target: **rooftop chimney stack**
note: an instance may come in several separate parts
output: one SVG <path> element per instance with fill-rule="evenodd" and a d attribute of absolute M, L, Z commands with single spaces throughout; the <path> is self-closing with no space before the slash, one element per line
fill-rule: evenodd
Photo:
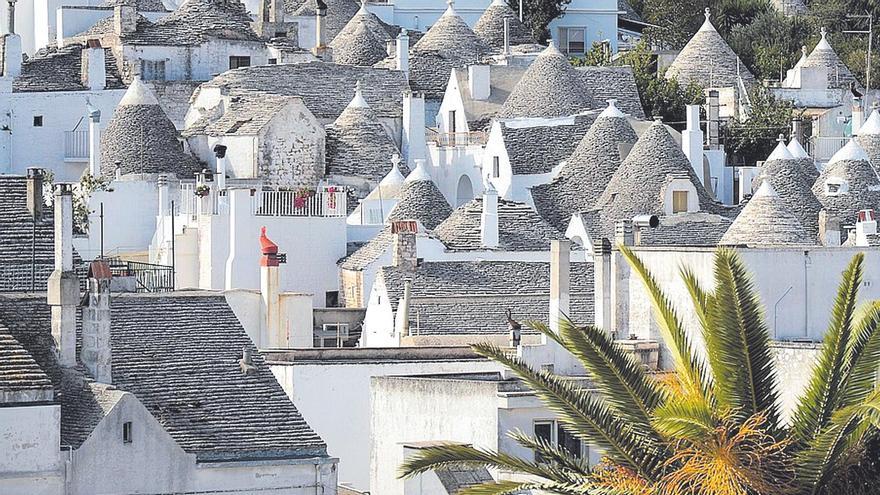
<path fill-rule="evenodd" d="M 854 97 L 852 101 L 852 117 L 851 134 L 856 135 L 864 122 L 864 111 L 862 106 L 863 102 L 861 97 Z"/>
<path fill-rule="evenodd" d="M 686 105 L 686 129 L 682 133 L 682 148 L 697 176 L 701 178 L 705 187 L 711 187 L 711 183 L 707 184 L 703 175 L 703 134 L 700 125 L 700 105 Z"/>
<path fill-rule="evenodd" d="M 80 299 L 79 284 L 73 265 L 73 257 L 72 234 L 73 230 L 72 185 L 68 183 L 60 183 L 55 185 L 54 203 L 55 268 L 47 282 L 47 303 L 51 307 L 52 325 L 52 334 L 55 341 L 57 357 L 60 365 L 66 367 L 73 367 L 76 363 L 76 309 Z"/>
<path fill-rule="evenodd" d="M 505 17 L 503 20 L 503 48 L 502 55 L 507 56 L 510 54 L 510 41 L 509 22 L 509 18 Z"/>
<path fill-rule="evenodd" d="M 226 156 L 227 146 L 219 144 L 216 144 L 213 149 L 216 159 L 216 184 L 218 190 L 226 190 L 226 185 L 227 156 Z"/>
<path fill-rule="evenodd" d="M 114 8 L 114 29 L 117 36 L 122 36 L 133 33 L 137 30 L 137 25 L 138 15 L 136 7 L 131 0 L 125 0 L 116 4 Z"/>
<path fill-rule="evenodd" d="M 560 322 L 569 315 L 570 261 L 571 240 L 552 240 L 550 248 L 550 293 L 549 312 L 550 328 L 558 334 L 560 330 Z"/>
<path fill-rule="evenodd" d="M 4 51 L 2 56 L 3 65 L 0 69 L 2 72 L 2 76 L 9 78 L 14 78 L 20 76 L 23 57 L 21 37 L 10 30 L 9 33 L 0 37 L 0 50 Z M 10 19 L 14 18 L 14 10 L 10 2 Z M 14 29 L 14 26 L 10 20 L 9 29 Z"/>
<path fill-rule="evenodd" d="M 396 69 L 404 73 L 408 80 L 409 70 L 409 37 L 406 29 L 402 29 L 397 37 L 395 58 L 396 60 Z"/>
<path fill-rule="evenodd" d="M 101 175 L 101 164 L 100 149 L 101 129 L 100 125 L 101 115 L 101 111 L 93 106 L 89 103 L 87 107 L 89 119 L 89 173 L 96 178 Z M 100 49 L 101 53 L 101 57 L 103 57 L 103 49 Z"/>
<path fill-rule="evenodd" d="M 112 276 L 108 264 L 102 261 L 93 261 L 89 268 L 88 291 L 82 317 L 82 340 L 81 361 L 97 383 L 112 384 L 111 366 L 112 358 L 110 337 L 111 333 L 110 286 Z"/>
<path fill-rule="evenodd" d="M 31 167 L 27 169 L 27 197 L 26 195 L 27 208 L 33 219 L 38 222 L 43 220 L 43 208 L 44 204 L 43 191 L 43 183 L 44 171 L 40 168 Z"/>
<path fill-rule="evenodd" d="M 158 217 L 163 218 L 170 214 L 170 188 L 168 182 L 169 178 L 169 174 L 160 174 L 157 179 L 158 191 Z"/>
<path fill-rule="evenodd" d="M 396 332 L 399 337 L 405 337 L 410 335 L 410 325 L 409 320 L 411 296 L 411 279 L 405 279 L 404 284 L 404 294 L 398 302 L 397 312 L 395 322 Z"/>
<path fill-rule="evenodd" d="M 819 232 L 820 242 L 825 246 L 841 246 L 841 230 L 839 218 L 829 215 L 825 208 L 819 211 Z"/>
<path fill-rule="evenodd" d="M 6 34 L 15 34 L 15 4 L 17 0 L 7 0 L 7 29 Z"/>
<path fill-rule="evenodd" d="M 424 160 L 427 156 L 427 149 L 425 137 L 425 100 L 422 94 L 414 93 L 408 90 L 404 92 L 403 109 L 402 143 L 401 150 L 408 168 L 414 168 L 416 160 Z"/>
<path fill-rule="evenodd" d="M 716 90 L 709 90 L 707 93 L 707 131 L 706 136 L 708 149 L 715 150 L 719 149 L 720 145 L 720 111 L 719 92 Z"/>
<path fill-rule="evenodd" d="M 278 246 L 266 236 L 266 228 L 264 225 L 261 229 L 261 235 L 259 239 L 261 248 L 260 268 L 261 280 L 261 297 L 265 318 L 264 322 L 266 330 L 267 342 L 270 347 L 286 347 L 288 339 L 286 334 L 282 335 L 280 288 L 280 260 L 278 256 Z"/>
<path fill-rule="evenodd" d="M 323 60 L 332 60 L 332 55 L 331 50 L 327 47 L 326 32 L 325 25 L 328 7 L 324 0 L 317 0 L 317 4 L 315 21 L 316 31 L 316 45 L 313 52 L 316 57 Z"/>
<path fill-rule="evenodd" d="M 415 271 L 418 265 L 417 252 L 416 235 L 418 231 L 418 223 L 414 220 L 399 220 L 392 223 L 393 244 L 392 247 L 392 265 L 400 268 L 405 271 Z"/>
<path fill-rule="evenodd" d="M 469 91 L 472 99 L 481 101 L 488 100 L 491 94 L 491 73 L 489 65 L 470 65 L 468 68 L 468 73 Z"/>
<path fill-rule="evenodd" d="M 82 84 L 93 91 L 97 91 L 105 89 L 106 83 L 105 52 L 99 40 L 95 39 L 91 39 L 87 41 L 87 47 L 83 50 L 81 60 L 82 65 L 81 72 Z"/>
<path fill-rule="evenodd" d="M 492 183 L 487 179 L 484 187 L 483 202 L 481 216 L 481 246 L 488 249 L 496 249 L 499 245 L 499 230 L 498 207 L 498 194 Z"/>

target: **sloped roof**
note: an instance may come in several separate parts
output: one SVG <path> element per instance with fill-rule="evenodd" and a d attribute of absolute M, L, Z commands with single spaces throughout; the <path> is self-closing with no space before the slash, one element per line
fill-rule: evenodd
<path fill-rule="evenodd" d="M 814 194 L 830 215 L 835 216 L 840 220 L 842 225 L 854 225 L 859 210 L 866 209 L 880 209 L 880 180 L 870 163 L 867 155 L 855 140 L 850 140 L 844 147 L 835 154 L 822 171 L 812 188 Z M 845 184 L 845 188 L 841 188 L 837 194 L 826 192 L 826 183 L 840 183 L 842 180 Z"/>
<path fill-rule="evenodd" d="M 136 0 L 135 4 L 138 11 L 155 12 L 167 12 L 168 10 L 165 6 L 162 0 Z M 104 4 L 105 6 L 114 7 L 117 5 L 123 5 L 130 4 L 131 0 L 105 0 Z"/>
<path fill-rule="evenodd" d="M 602 211 L 602 232 L 608 236 L 612 232 L 615 221 L 632 219 L 635 215 L 650 214 L 663 215 L 663 206 L 661 192 L 672 176 L 687 177 L 694 186 L 697 192 L 700 209 L 715 213 L 719 205 L 712 200 L 696 175 L 689 161 L 661 122 L 655 121 L 636 143 L 626 158 L 614 174 L 596 204 Z"/>
<path fill-rule="evenodd" d="M 356 176 L 380 182 L 392 169 L 391 156 L 400 152 L 370 107 L 362 97 L 360 84 L 358 83 L 354 98 L 333 124 L 327 126 L 326 149 L 326 166 L 328 175 Z"/>
<path fill-rule="evenodd" d="M 187 136 L 202 133 L 211 136 L 240 135 L 256 135 L 283 109 L 288 105 L 300 99 L 296 97 L 268 95 L 243 95 L 230 98 L 230 103 L 221 117 L 209 123 L 206 118 L 205 125 L 201 130 L 198 121 L 184 131 L 182 135 Z"/>
<path fill-rule="evenodd" d="M 323 0 L 327 7 L 327 13 L 324 19 L 324 25 L 325 35 L 327 40 L 334 40 L 337 35 L 342 31 L 349 22 L 358 12 L 360 8 L 360 3 L 354 0 Z M 317 4 L 315 0 L 306 0 L 293 14 L 293 16 L 315 16 Z"/>
<path fill-rule="evenodd" d="M 498 224 L 498 251 L 547 251 L 551 240 L 561 240 L 565 238 L 562 232 L 552 226 L 544 220 L 527 204 L 499 199 L 497 208 Z M 440 240 L 449 250 L 460 251 L 483 250 L 481 239 L 481 217 L 483 209 L 483 198 L 477 198 L 459 207 L 444 221 L 433 230 L 432 235 Z"/>
<path fill-rule="evenodd" d="M 675 79 L 683 85 L 694 83 L 702 87 L 736 87 L 738 73 L 747 86 L 755 84 L 755 78 L 713 26 L 710 20 L 709 8 L 706 8 L 706 19 L 702 26 L 681 51 L 667 70 L 666 77 Z"/>
<path fill-rule="evenodd" d="M 769 182 L 779 199 L 788 211 L 794 214 L 805 231 L 815 240 L 818 235 L 818 213 L 822 209 L 822 205 L 813 193 L 811 188 L 816 178 L 806 175 L 802 163 L 803 159 L 790 158 L 778 160 L 769 160 L 763 163 L 758 174 L 753 181 L 753 190 L 757 191 L 764 182 Z"/>
<path fill-rule="evenodd" d="M 316 61 L 307 63 L 254 66 L 228 71 L 203 84 L 203 86 L 220 88 L 230 95 L 245 93 L 254 94 L 271 94 L 287 96 L 300 96 L 308 109 L 319 119 L 336 120 L 350 102 L 350 92 L 359 80 L 362 84 L 364 98 L 380 118 L 399 118 L 402 114 L 403 93 L 407 88 L 407 81 L 403 71 L 344 65 Z"/>
<path fill-rule="evenodd" d="M 398 202 L 389 214 L 388 221 L 397 220 L 419 220 L 426 229 L 433 229 L 449 216 L 453 212 L 451 207 L 430 177 L 423 161 L 418 163 L 415 169 L 409 174 L 401 187 Z"/>
<path fill-rule="evenodd" d="M 876 109 L 872 111 L 869 117 L 860 128 L 855 138 L 858 144 L 862 147 L 869 157 L 871 162 L 875 169 L 880 168 L 880 112 Z"/>
<path fill-rule="evenodd" d="M 391 246 L 393 239 L 390 226 L 386 226 L 372 239 L 345 258 L 339 263 L 339 267 L 344 270 L 363 270 L 386 252 Z"/>
<path fill-rule="evenodd" d="M 51 329 L 51 312 L 44 295 L 0 296 L 0 322 L 11 330 L 44 369 L 50 369 L 56 390 L 61 390 L 62 444 L 78 447 L 106 410 L 119 400 L 121 391 L 133 394 L 186 452 L 194 454 L 199 462 L 302 458 L 327 455 L 325 444 L 306 423 L 280 386 L 260 353 L 255 348 L 222 294 L 194 292 L 167 294 L 115 294 L 111 303 L 112 376 L 117 391 L 109 395 L 83 377 L 76 378 L 77 369 L 61 370 L 53 358 Z M 251 350 L 256 373 L 248 375 L 242 373 L 239 363 L 244 348 Z"/>
<path fill-rule="evenodd" d="M 479 57 L 488 52 L 488 46 L 481 40 L 461 17 L 457 14 L 450 1 L 449 6 L 443 14 L 413 47 L 417 51 L 435 51 L 447 53 L 454 53 L 475 58 Z"/>
<path fill-rule="evenodd" d="M 551 41 L 550 45 L 543 51 L 529 67 L 516 85 L 499 112 L 498 117 L 557 117 L 574 115 L 583 110 L 593 108 L 595 104 L 580 75 Z"/>
<path fill-rule="evenodd" d="M 330 47 L 333 51 L 333 59 L 336 63 L 348 65 L 371 66 L 387 57 L 385 41 L 391 37 L 375 15 L 369 12 L 362 6 L 358 13 L 348 23 L 330 43 Z"/>
<path fill-rule="evenodd" d="M 82 76 L 83 62 L 82 54 L 84 46 L 80 44 L 71 44 L 60 48 L 54 47 L 43 48 L 23 62 L 21 75 L 13 80 L 13 92 L 78 91 L 84 91 L 89 89 L 84 85 Z M 104 50 L 105 55 L 106 89 L 124 89 L 125 85 L 122 80 L 113 51 L 109 48 Z"/>
<path fill-rule="evenodd" d="M 747 203 L 722 238 L 720 244 L 755 247 L 766 247 L 790 245 L 810 245 L 818 243 L 816 237 L 810 234 L 801 224 L 794 212 L 784 203 L 768 181 L 764 181 L 759 188 Z"/>
<path fill-rule="evenodd" d="M 191 177 L 200 170 L 199 162 L 183 150 L 178 131 L 159 105 L 151 90 L 145 85 L 136 77 L 117 107 L 101 138 L 101 156 L 102 176 L 114 177 L 117 162 L 123 175 L 130 174 L 173 173 L 180 177 Z"/>
<path fill-rule="evenodd" d="M 367 29 L 378 40 L 384 45 L 385 41 L 392 39 L 399 33 L 399 27 L 387 24 L 366 8 L 366 2 L 363 2 L 355 14 L 333 39 L 330 46 L 333 47 L 335 42 L 342 37 L 351 35 L 359 24 L 363 24 Z"/>
<path fill-rule="evenodd" d="M 801 67 L 820 68 L 827 69 L 828 87 L 842 89 L 849 88 L 851 82 L 855 82 L 858 86 L 858 82 L 847 66 L 842 61 L 836 53 L 826 38 L 827 32 L 824 27 L 821 30 L 821 38 L 817 45 L 804 61 Z"/>
<path fill-rule="evenodd" d="M 473 31 L 488 45 L 496 50 L 504 50 L 504 19 L 508 18 L 509 45 L 515 45 L 536 43 L 527 27 L 520 21 L 517 15 L 509 5 L 503 0 L 494 0 L 480 17 L 474 26 Z"/>
<path fill-rule="evenodd" d="M 175 11 L 153 23 L 139 24 L 136 31 L 121 37 L 123 44 L 136 45 L 187 46 L 199 45 L 213 38 L 243 41 L 262 42 L 261 38 L 251 28 L 252 19 L 243 3 L 239 0 L 186 0 Z"/>
<path fill-rule="evenodd" d="M 377 278 L 384 280 L 392 307 L 396 309 L 403 292 L 404 280 L 411 278 L 410 333 L 414 335 L 479 335 L 508 333 L 506 312 L 509 308 L 518 321 L 533 320 L 547 322 L 549 312 L 550 266 L 545 262 L 495 261 L 465 261 L 461 262 L 424 262 L 413 272 L 393 266 L 381 267 Z M 579 324 L 591 324 L 594 318 L 593 299 L 593 263 L 572 262 L 571 266 L 570 317 Z"/>
<path fill-rule="evenodd" d="M 591 126 L 567 160 L 561 170 L 560 175 L 551 182 L 533 187 L 531 191 L 535 206 L 539 213 L 558 229 L 565 231 L 572 214 L 579 211 L 592 209 L 621 163 L 621 145 L 632 145 L 639 139 L 625 115 L 617 109 L 613 99 Z"/>
<path fill-rule="evenodd" d="M 617 100 L 616 106 L 623 112 L 637 119 L 644 119 L 645 115 L 636 83 L 632 67 L 628 66 L 612 66 L 606 67 L 596 66 L 576 67 L 575 69 L 581 76 L 584 86 L 594 102 L 594 108 L 601 107 L 603 103 L 610 99 Z"/>
<path fill-rule="evenodd" d="M 53 385 L 46 372 L 37 363 L 31 355 L 9 332 L 0 322 L 0 402 L 6 402 L 4 396 L 14 394 L 18 392 L 42 392 L 47 399 L 51 400 Z"/>
<path fill-rule="evenodd" d="M 543 122 L 530 126 L 515 125 L 511 122 L 501 121 L 500 126 L 502 137 L 512 170 L 515 175 L 543 174 L 549 172 L 561 162 L 567 158 L 584 136 L 595 119 L 597 114 L 593 112 L 575 117 L 569 121 L 563 123 L 557 122 Z"/>
<path fill-rule="evenodd" d="M 707 247 L 717 246 L 732 222 L 730 218 L 716 214 L 701 212 L 692 212 L 690 213 L 679 213 L 662 217 L 659 226 L 655 228 L 641 229 L 640 234 L 640 246 L 674 246 Z"/>

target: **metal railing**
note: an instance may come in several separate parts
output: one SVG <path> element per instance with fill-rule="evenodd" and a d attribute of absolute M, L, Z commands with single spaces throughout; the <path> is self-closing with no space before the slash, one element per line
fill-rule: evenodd
<path fill-rule="evenodd" d="M 429 128 L 426 132 L 426 142 L 433 143 L 439 147 L 449 147 L 473 145 L 485 145 L 487 138 L 487 133 L 482 131 L 466 132 L 443 133 Z"/>
<path fill-rule="evenodd" d="M 66 159 L 80 159 L 87 160 L 89 157 L 89 133 L 86 129 L 85 131 L 64 131 L 64 138 L 65 145 L 64 157 Z"/>
<path fill-rule="evenodd" d="M 813 159 L 819 162 L 826 162 L 849 141 L 850 138 L 841 136 L 842 137 L 813 137 L 808 140 L 807 151 Z"/>
<path fill-rule="evenodd" d="M 283 190 L 258 191 L 254 198 L 254 206 L 253 213 L 257 216 L 293 216 L 316 217 L 344 217 L 347 213 L 346 193 L 331 187 L 320 190 L 310 195 L 305 194 L 299 191 Z"/>
<path fill-rule="evenodd" d="M 168 292 L 174 290 L 174 276 L 172 266 L 124 260 L 116 258 L 109 258 L 104 260 L 109 264 L 111 273 L 115 277 L 134 277 L 136 281 L 136 291 L 153 293 L 158 292 Z"/>

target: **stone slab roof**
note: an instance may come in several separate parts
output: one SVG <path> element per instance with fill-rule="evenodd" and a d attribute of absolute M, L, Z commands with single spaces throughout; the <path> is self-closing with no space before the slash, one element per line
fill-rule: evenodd
<path fill-rule="evenodd" d="M 340 261 L 339 265 L 340 269 L 360 271 L 365 269 L 379 258 L 391 247 L 393 240 L 393 235 L 389 226 L 385 226 L 375 237 L 359 248 L 353 253 Z"/>
<path fill-rule="evenodd" d="M 675 79 L 684 86 L 693 83 L 705 88 L 738 87 L 737 78 L 739 74 L 747 86 L 755 85 L 755 78 L 713 26 L 709 18 L 709 13 L 707 9 L 705 22 L 702 26 L 681 51 L 667 70 L 666 77 Z"/>
<path fill-rule="evenodd" d="M 167 12 L 168 10 L 165 6 L 162 0 L 136 0 L 136 6 L 138 11 L 151 12 Z M 106 0 L 103 5 L 110 7 L 114 7 L 117 5 L 129 5 L 132 0 Z"/>
<path fill-rule="evenodd" d="M 112 373 L 116 389 L 135 395 L 182 448 L 202 462 L 314 457 L 327 455 L 325 444 L 306 423 L 277 382 L 222 295 L 213 293 L 195 292 L 154 295 L 115 295 L 111 304 Z M 94 418 L 119 398 L 88 384 L 88 377 L 75 377 L 76 370 L 60 372 L 52 354 L 51 315 L 44 296 L 0 296 L 0 319 L 27 348 L 25 341 L 37 350 L 29 349 L 42 367 L 55 370 L 55 389 L 67 391 L 62 397 L 62 442 L 76 446 L 84 439 L 82 424 L 94 426 Z M 239 364 L 244 348 L 251 348 L 256 374 L 243 374 Z"/>
<path fill-rule="evenodd" d="M 628 119 L 621 114 L 612 116 L 603 112 L 594 122 L 568 158 L 559 175 L 552 182 L 533 187 L 531 191 L 537 211 L 559 230 L 565 231 L 572 214 L 579 211 L 592 209 L 621 163 L 621 146 L 632 146 L 638 138 Z"/>
<path fill-rule="evenodd" d="M 854 140 L 852 140 L 829 161 L 812 187 L 812 191 L 822 205 L 830 215 L 835 216 L 840 220 L 841 226 L 850 225 L 855 225 L 858 211 L 865 209 L 871 209 L 880 210 L 880 179 L 869 161 L 867 156 Z M 836 193 L 830 192 L 827 187 L 828 183 L 843 184 Z M 846 236 L 844 231 L 841 236 Z"/>
<path fill-rule="evenodd" d="M 333 61 L 340 64 L 371 67 L 388 56 L 384 39 L 389 37 L 386 31 L 380 27 L 380 31 L 386 33 L 384 38 L 380 38 L 368 28 L 362 18 L 355 17 L 346 26 L 333 40 L 330 44 L 333 55 Z"/>
<path fill-rule="evenodd" d="M 300 96 L 308 109 L 319 119 L 335 121 L 351 100 L 351 90 L 359 80 L 362 85 L 364 98 L 379 118 L 401 118 L 403 94 L 407 87 L 406 76 L 400 71 L 367 67 L 350 66 L 316 61 L 307 63 L 255 66 L 227 71 L 202 86 L 220 88 L 231 95 L 246 93 L 255 94 L 271 94 L 287 96 Z"/>
<path fill-rule="evenodd" d="M 200 45 L 213 38 L 242 41 L 263 42 L 251 27 L 252 20 L 241 0 L 186 0 L 175 11 L 153 23 L 139 24 L 136 31 L 121 38 L 123 44 L 134 45 L 185 46 Z"/>
<path fill-rule="evenodd" d="M 492 261 L 465 261 L 461 262 L 424 262 L 414 273 L 392 266 L 380 268 L 379 275 L 386 285 L 392 307 L 396 309 L 403 292 L 404 279 L 411 279 L 410 334 L 438 335 L 461 334 L 470 335 L 507 333 L 506 309 L 510 309 L 516 321 L 534 320 L 547 322 L 549 307 L 549 262 Z M 593 263 L 571 263 L 570 316 L 578 324 L 591 324 L 594 318 L 593 299 Z"/>
<path fill-rule="evenodd" d="M 452 208 L 432 180 L 428 178 L 414 178 L 419 170 L 418 165 L 401 187 L 398 202 L 391 211 L 387 220 L 418 220 L 427 229 L 434 229 L 452 213 Z"/>
<path fill-rule="evenodd" d="M 527 27 L 520 21 L 518 16 L 505 0 L 494 0 L 480 17 L 474 26 L 473 31 L 489 46 L 496 51 L 501 51 L 504 47 L 504 19 L 508 18 L 509 45 L 534 44 L 535 40 Z"/>
<path fill-rule="evenodd" d="M 54 47 L 44 48 L 40 50 L 22 64 L 22 71 L 20 76 L 13 80 L 13 92 L 77 91 L 85 91 L 89 88 L 82 82 L 82 60 L 83 44 L 73 44 L 60 48 Z M 111 49 L 105 49 L 106 88 L 111 89 L 124 89 L 125 85 L 119 72 L 116 59 Z"/>
<path fill-rule="evenodd" d="M 328 175 L 365 178 L 378 182 L 390 172 L 393 166 L 391 160 L 392 155 L 401 153 L 373 111 L 360 96 L 362 91 L 359 87 L 355 98 L 332 125 L 327 125 L 326 150 L 326 166 Z"/>
<path fill-rule="evenodd" d="M 360 9 L 360 3 L 354 0 L 323 0 L 327 7 L 327 13 L 324 19 L 325 39 L 329 42 L 335 39 L 337 35 L 341 32 L 353 17 L 357 14 Z M 301 16 L 312 17 L 316 16 L 316 9 L 317 5 L 316 0 L 305 0 L 297 10 L 293 11 L 293 17 Z"/>
<path fill-rule="evenodd" d="M 229 106 L 220 118 L 204 126 L 203 132 L 210 136 L 239 135 L 256 135 L 283 109 L 289 104 L 299 100 L 295 97 L 268 95 L 242 95 L 231 98 Z M 192 135 L 197 128 L 187 130 L 184 135 Z"/>
<path fill-rule="evenodd" d="M 41 368 L 27 350 L 14 338 L 4 326 L 0 323 L 0 402 L 5 402 L 4 397 L 24 392 L 39 393 L 53 390 L 52 383 L 45 371 Z"/>
<path fill-rule="evenodd" d="M 615 99 L 617 108 L 632 117 L 639 119 L 644 119 L 645 115 L 636 84 L 634 74 L 630 66 L 600 67 L 579 67 L 575 69 L 580 74 L 584 86 L 594 101 L 594 108 L 601 108 L 610 99 Z"/>
<path fill-rule="evenodd" d="M 32 253 L 31 246 L 35 247 L 33 254 L 36 290 L 45 290 L 48 277 L 54 269 L 54 238 L 53 207 L 45 206 L 42 221 L 34 222 L 27 208 L 27 183 L 24 176 L 0 175 L 0 292 L 9 292 L 30 290 L 31 284 Z"/>
<path fill-rule="evenodd" d="M 530 126 L 523 126 L 509 122 L 502 121 L 500 126 L 505 148 L 507 152 L 513 174 L 518 175 L 543 174 L 550 171 L 569 156 L 582 139 L 597 116 L 596 112 L 576 116 L 571 120 L 563 123 L 552 121 Z"/>
<path fill-rule="evenodd" d="M 509 201 L 498 198 L 498 251 L 547 251 L 550 246 L 550 241 L 566 239 L 563 233 L 545 221 L 527 204 Z M 481 216 L 483 209 L 483 198 L 478 198 L 459 207 L 443 222 L 431 234 L 440 240 L 450 251 L 462 251 L 483 250 L 481 239 Z"/>
<path fill-rule="evenodd" d="M 669 246 L 710 247 L 717 246 L 732 223 L 730 219 L 724 216 L 708 213 L 695 212 L 691 213 L 681 213 L 665 216 L 660 219 L 660 224 L 657 228 L 641 230 L 640 246 Z"/>
<path fill-rule="evenodd" d="M 816 178 L 806 174 L 802 165 L 802 159 L 786 159 L 782 160 L 769 160 L 763 163 L 758 174 L 753 181 L 753 190 L 757 192 L 763 182 L 768 181 L 786 209 L 795 215 L 803 228 L 815 239 L 818 235 L 818 215 L 822 205 L 812 191 L 812 186 Z"/>
<path fill-rule="evenodd" d="M 817 244 L 817 238 L 805 229 L 795 214 L 781 199 L 771 185 L 771 181 L 765 180 L 759 188 L 747 203 L 722 238 L 720 244 L 725 245 L 756 247 L 767 247 L 793 245 L 812 245 Z"/>

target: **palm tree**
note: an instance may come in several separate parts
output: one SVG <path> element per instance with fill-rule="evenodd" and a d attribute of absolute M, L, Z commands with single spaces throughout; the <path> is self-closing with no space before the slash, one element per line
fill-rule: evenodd
<path fill-rule="evenodd" d="M 854 487 L 873 493 L 869 483 L 878 476 L 868 457 L 875 455 L 880 421 L 880 390 L 876 382 L 880 351 L 880 302 L 857 307 L 858 288 L 862 282 L 864 255 L 856 255 L 843 274 L 827 332 L 809 383 L 789 420 L 783 419 L 776 380 L 776 367 L 759 298 L 740 258 L 733 250 L 717 250 L 714 260 L 715 290 L 705 290 L 691 271 L 682 268 L 681 275 L 690 295 L 706 352 L 699 352 L 678 313 L 640 259 L 631 250 L 620 249 L 643 282 L 654 306 L 656 317 L 673 369 L 668 373 L 647 372 L 636 357 L 624 351 L 607 332 L 593 326 L 579 326 L 564 320 L 557 335 L 542 324 L 528 323 L 573 354 L 584 366 L 599 394 L 580 388 L 567 379 L 547 371 L 538 371 L 499 348 L 485 343 L 473 346 L 475 351 L 508 367 L 537 394 L 569 434 L 602 449 L 605 457 L 593 468 L 562 448 L 518 431 L 510 434 L 519 444 L 534 451 L 540 463 L 478 448 L 456 445 L 431 447 L 402 465 L 402 476 L 413 476 L 433 469 L 457 466 L 483 466 L 520 474 L 513 480 L 503 480 L 468 488 L 461 495 L 499 495 L 530 489 L 559 494 L 660 495 L 727 495 L 856 493 Z"/>

